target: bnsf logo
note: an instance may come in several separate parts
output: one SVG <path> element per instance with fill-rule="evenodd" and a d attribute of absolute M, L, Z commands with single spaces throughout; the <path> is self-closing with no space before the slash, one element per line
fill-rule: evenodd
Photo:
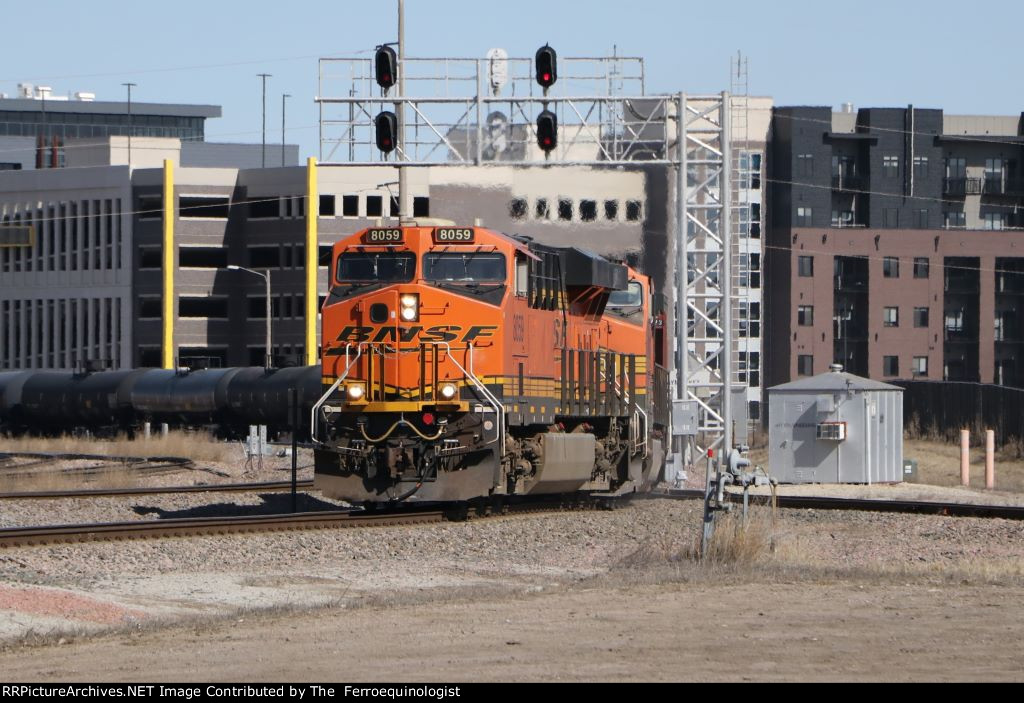
<path fill-rule="evenodd" d="M 427 328 L 416 326 L 407 328 L 385 327 L 380 328 L 357 326 L 344 327 L 335 341 L 346 343 L 374 343 L 395 342 L 410 343 L 417 340 L 424 342 L 451 342 L 460 341 L 464 343 L 473 342 L 483 338 L 491 338 L 498 329 L 498 326 L 472 326 L 459 338 L 464 328 L 457 326 L 438 326 Z"/>

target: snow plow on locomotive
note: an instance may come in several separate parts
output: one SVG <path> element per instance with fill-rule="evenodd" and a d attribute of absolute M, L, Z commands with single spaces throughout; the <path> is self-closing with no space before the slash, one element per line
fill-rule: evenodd
<path fill-rule="evenodd" d="M 316 488 L 333 497 L 364 504 L 402 502 L 461 502 L 500 496 L 587 493 L 610 497 L 649 489 L 663 466 L 667 386 L 660 320 L 652 308 L 650 279 L 628 267 L 577 248 L 551 247 L 477 227 L 413 226 L 367 229 L 334 244 L 330 292 L 322 310 L 322 363 L 324 394 L 311 410 L 311 434 L 315 449 Z"/>

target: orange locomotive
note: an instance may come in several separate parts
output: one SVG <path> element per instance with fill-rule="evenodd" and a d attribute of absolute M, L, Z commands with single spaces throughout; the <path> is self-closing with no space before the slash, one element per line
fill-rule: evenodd
<path fill-rule="evenodd" d="M 505 496 L 584 492 L 609 496 L 647 489 L 663 463 L 662 439 L 665 428 L 655 420 L 654 388 L 667 395 L 665 371 L 656 363 L 649 277 L 580 249 L 545 246 L 478 227 L 405 226 L 367 229 L 336 243 L 333 250 L 330 291 L 322 311 L 322 364 L 325 393 L 312 410 L 312 434 L 315 447 L 316 487 L 329 496 L 366 504 L 405 501 L 458 502 Z"/>

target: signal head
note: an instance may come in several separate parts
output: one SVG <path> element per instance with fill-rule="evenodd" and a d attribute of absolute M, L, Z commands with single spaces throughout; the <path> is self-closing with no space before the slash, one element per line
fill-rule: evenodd
<path fill-rule="evenodd" d="M 538 50 L 535 57 L 536 79 L 539 85 L 546 89 L 550 88 L 557 80 L 557 51 L 548 45 L 546 45 Z"/>
<path fill-rule="evenodd" d="M 537 139 L 538 145 L 545 153 L 549 153 L 557 147 L 558 135 L 558 123 L 557 116 L 549 110 L 544 110 L 539 115 L 537 121 Z"/>
<path fill-rule="evenodd" d="M 392 152 L 396 147 L 398 127 L 397 117 L 393 112 L 385 111 L 377 115 L 375 121 L 376 144 L 378 149 L 385 154 Z"/>
<path fill-rule="evenodd" d="M 396 84 L 397 80 L 397 55 L 394 49 L 389 46 L 379 46 L 376 51 L 374 64 L 375 68 L 375 79 L 379 86 L 386 91 Z"/>

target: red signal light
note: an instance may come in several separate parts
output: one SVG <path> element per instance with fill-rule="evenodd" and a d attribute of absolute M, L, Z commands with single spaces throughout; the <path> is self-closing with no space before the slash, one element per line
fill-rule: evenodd
<path fill-rule="evenodd" d="M 430 426 L 434 425 L 436 419 L 433 413 L 423 413 L 422 420 L 425 425 Z"/>

